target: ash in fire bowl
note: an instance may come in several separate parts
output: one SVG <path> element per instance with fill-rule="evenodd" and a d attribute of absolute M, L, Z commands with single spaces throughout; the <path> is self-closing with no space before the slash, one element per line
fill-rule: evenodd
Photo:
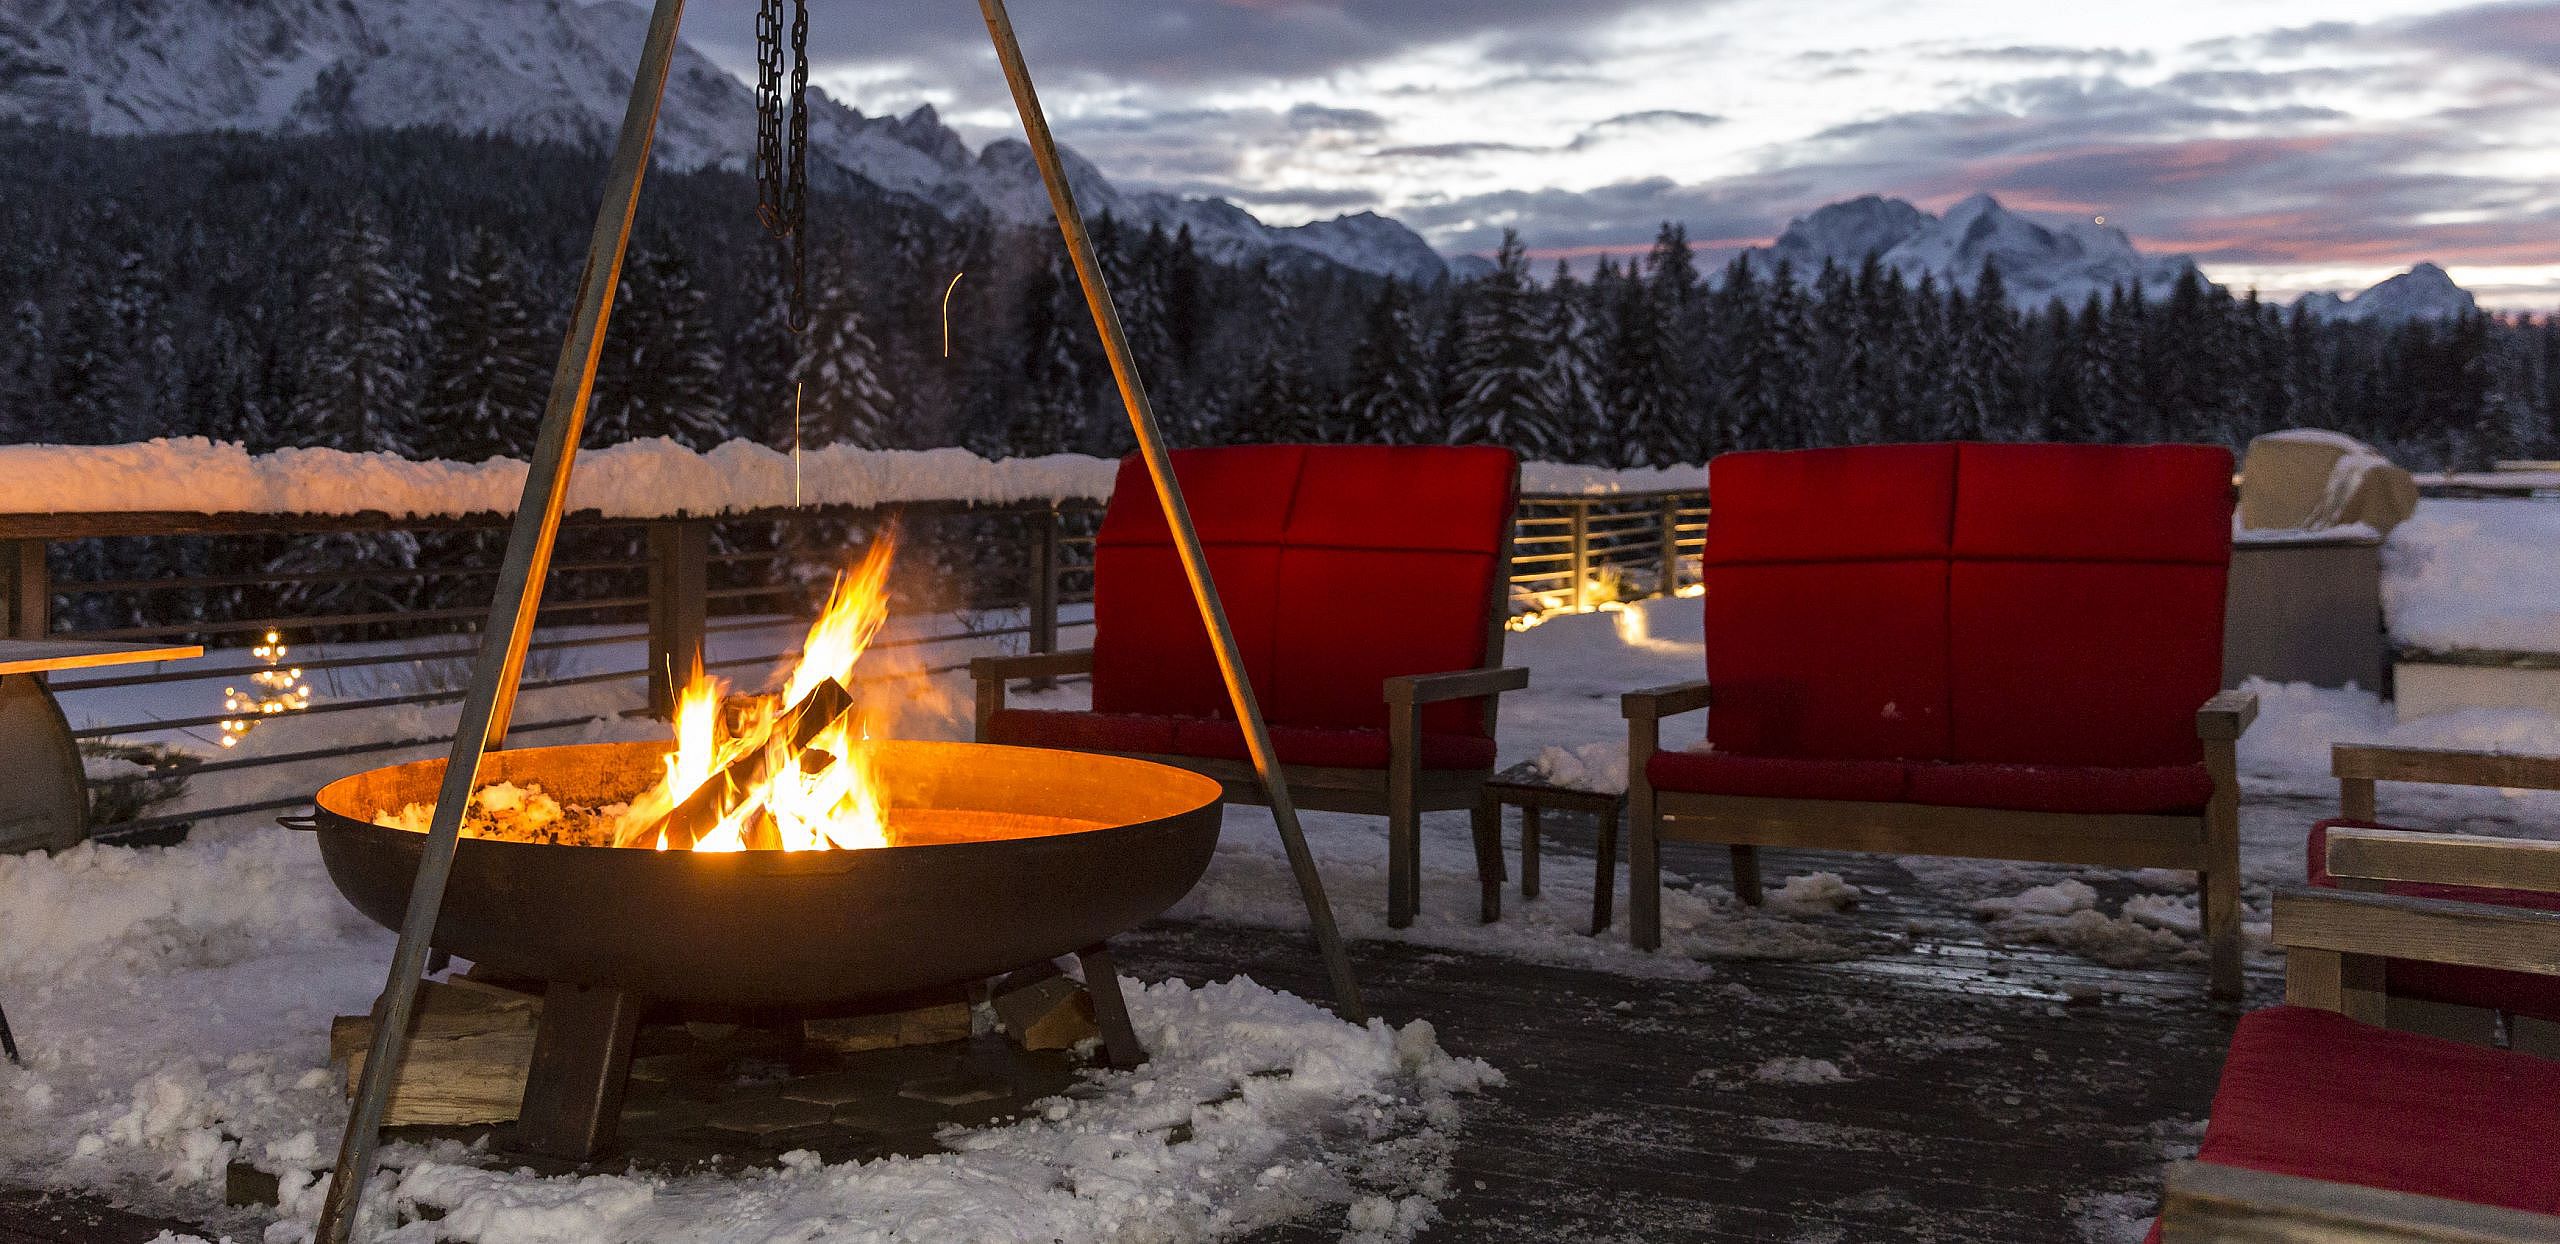
<path fill-rule="evenodd" d="M 632 840 L 654 824 L 634 827 L 636 797 L 604 804 L 564 804 L 536 782 L 522 787 L 512 782 L 494 782 L 480 788 L 462 826 L 463 837 L 523 843 L 594 847 L 643 846 Z M 1013 840 L 1105 829 L 1109 822 L 1078 817 L 964 808 L 891 807 L 885 809 L 885 846 L 909 846 Z M 410 802 L 396 811 L 377 812 L 373 824 L 421 834 L 429 829 L 433 811 L 431 803 Z"/>

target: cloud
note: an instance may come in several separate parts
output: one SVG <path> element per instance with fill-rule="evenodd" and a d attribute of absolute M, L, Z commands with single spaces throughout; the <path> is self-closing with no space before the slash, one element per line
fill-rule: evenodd
<path fill-rule="evenodd" d="M 1534 152 L 1548 149 L 1523 144 L 1486 141 L 1461 141 L 1444 143 L 1388 147 L 1377 150 L 1374 154 L 1386 158 L 1411 158 L 1440 160 L 1473 158 L 1478 155 Z"/>

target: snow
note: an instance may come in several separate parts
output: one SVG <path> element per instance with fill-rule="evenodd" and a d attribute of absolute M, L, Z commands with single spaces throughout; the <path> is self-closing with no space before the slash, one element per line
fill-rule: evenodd
<path fill-rule="evenodd" d="M 1770 248 L 1745 252 L 1761 272 L 1774 272 L 1778 260 L 1790 262 L 1795 279 L 1810 283 L 1827 260 L 1852 271 L 1872 255 L 1913 282 L 1928 274 L 1941 285 L 1972 289 L 1987 261 L 1996 265 L 2015 305 L 2037 309 L 2058 298 L 2074 309 L 2090 295 L 2141 284 L 2156 298 L 2194 265 L 2183 256 L 2143 256 L 2121 230 L 2080 220 L 2041 222 L 2009 210 L 1988 194 L 1975 194 L 1954 205 L 1940 218 L 1900 200 L 1869 196 L 1833 203 L 1794 221 Z"/>
<path fill-rule="evenodd" d="M 2478 310 L 2475 296 L 2455 283 L 2446 271 L 2432 262 L 2420 262 L 2404 273 L 2389 277 L 2359 293 L 2346 295 L 2330 292 L 2307 292 L 2299 302 L 2311 314 L 2325 318 L 2353 322 L 2395 324 L 2418 320 L 2454 319 Z"/>
<path fill-rule="evenodd" d="M 348 515 L 375 511 L 401 517 L 441 517 L 514 512 L 528 468 L 516 458 L 467 463 L 321 448 L 293 448 L 253 454 L 238 444 L 188 437 L 106 446 L 0 445 L 0 472 L 13 481 L 8 507 L 15 513 L 152 512 Z M 871 507 L 929 500 L 993 504 L 1108 500 L 1119 465 L 1115 460 L 1068 454 L 991 461 L 961 449 L 882 450 L 836 445 L 804 452 L 796 469 L 791 454 L 739 439 L 699 453 L 666 438 L 650 438 L 583 452 L 572 474 L 568 508 L 620 519 L 708 515 L 808 505 Z M 1704 486 L 1703 468 L 1615 470 L 1534 462 L 1523 467 L 1525 491 L 1589 495 Z"/>
<path fill-rule="evenodd" d="M 2421 503 L 2414 517 L 2394 529 L 2383 547 L 2383 597 L 2392 639 L 2397 645 L 2431 651 L 2474 649 L 2560 653 L 2560 535 L 2560 505 L 2540 501 L 2430 499 Z"/>

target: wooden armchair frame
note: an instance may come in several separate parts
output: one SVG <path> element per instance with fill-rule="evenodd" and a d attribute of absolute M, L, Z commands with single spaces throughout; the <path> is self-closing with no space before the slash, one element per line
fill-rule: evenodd
<path fill-rule="evenodd" d="M 2560 756 L 2339 743 L 2332 748 L 2332 770 L 2340 785 L 2340 816 L 2355 821 L 2378 823 L 2378 785 L 2383 782 L 2525 789 L 2560 790 Z M 2495 1011 L 2452 1003 L 2399 996 L 2387 1005 L 2392 1026 L 2478 1043 L 2489 1043 L 2499 1024 Z M 2527 1016 L 2510 1016 L 2507 1025 L 2512 1044 L 2552 1057 L 2560 1057 L 2560 1024 Z M 2407 881 L 2415 878 L 2333 874 L 2343 890 L 2379 891 L 2390 881 Z M 2444 841 L 2446 836 L 2393 830 L 2394 839 L 2411 844 Z M 2495 882 L 2463 881 L 2451 884 L 2494 886 Z M 2461 838 L 2462 843 L 2496 842 L 2488 839 Z M 2360 857 L 2351 867 L 2368 867 L 2369 860 Z M 2531 890 L 2537 886 L 2506 886 Z"/>
<path fill-rule="evenodd" d="M 1469 810 L 1479 878 L 1501 876 L 1499 809 L 1482 795 L 1495 770 L 1430 770 L 1420 765 L 1421 711 L 1428 704 L 1481 697 L 1485 737 L 1496 737 L 1500 694 L 1528 686 L 1529 670 L 1501 664 L 1508 624 L 1517 506 L 1503 528 L 1487 594 L 1483 668 L 1393 676 L 1382 682 L 1380 695 L 1388 710 L 1389 762 L 1383 770 L 1294 765 L 1281 766 L 1293 801 L 1300 808 L 1386 816 L 1388 820 L 1388 922 L 1391 928 L 1408 928 L 1419 910 L 1421 814 L 1428 811 Z M 1092 675 L 1093 652 L 1086 650 L 973 659 L 968 670 L 975 685 L 977 741 L 988 742 L 989 723 L 1007 706 L 1008 685 L 1015 680 Z M 1193 771 L 1220 780 L 1230 802 L 1260 805 L 1268 802 L 1260 778 L 1250 761 L 1175 755 L 1120 753 Z"/>
<path fill-rule="evenodd" d="M 1621 710 L 1629 725 L 1630 915 L 1633 944 L 1649 951 L 1660 947 L 1660 842 L 1665 839 L 1721 843 L 1730 846 L 1735 894 L 1756 906 L 1762 888 L 1756 849 L 1767 846 L 2035 861 L 2117 867 L 2190 869 L 2199 873 L 2212 996 L 2238 999 L 2242 982 L 2239 890 L 2237 740 L 2257 715 L 2256 697 L 2231 690 L 2217 693 L 2199 709 L 2195 723 L 2214 790 L 2202 813 L 2177 815 L 2087 814 L 1984 809 L 1899 803 L 1719 795 L 1654 790 L 1645 770 L 1660 747 L 1661 720 L 1710 707 L 1713 688 L 1704 680 L 1626 693 Z"/>
<path fill-rule="evenodd" d="M 2286 1002 L 2326 1010 L 2379 1026 L 2384 1015 L 2383 963 L 2396 957 L 2560 976 L 2560 913 L 2305 886 L 2277 891 L 2272 937 L 2287 950 Z M 2560 1217 L 2381 1189 L 2195 1162 L 2172 1166 L 2161 1221 L 2163 1244 L 2510 1244 L 2560 1239 Z M 2396 881 L 2560 892 L 2560 843 L 2339 828 L 2329 835 L 2325 863 L 2342 885 Z M 2365 783 L 2416 771 L 2446 772 L 2445 757 L 2461 756 L 2453 767 L 2476 765 L 2481 755 L 2341 745 L 2341 779 Z"/>

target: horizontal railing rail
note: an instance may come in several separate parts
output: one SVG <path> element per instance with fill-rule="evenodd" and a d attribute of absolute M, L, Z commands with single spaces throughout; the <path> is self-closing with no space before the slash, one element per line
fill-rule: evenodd
<path fill-rule="evenodd" d="M 404 718 L 279 750 L 220 748 L 222 722 L 276 720 L 225 705 L 225 694 L 269 669 L 296 669 L 316 694 L 288 716 L 357 722 L 365 712 L 409 713 L 461 700 L 506 518 L 498 515 L 405 519 L 388 515 L 0 514 L 0 624 L 16 639 L 58 634 L 205 644 L 202 660 L 51 676 L 83 746 L 129 753 L 132 743 L 158 744 L 152 764 L 92 766 L 93 836 L 107 840 L 168 841 L 198 821 L 306 806 L 308 786 L 234 796 L 242 777 L 279 766 L 343 762 L 332 773 L 368 767 L 366 758 L 430 748 L 445 740 Z M 684 670 L 739 676 L 777 668 L 792 652 L 844 555 L 894 520 L 903 540 L 893 608 L 902 625 L 874 647 L 908 654 L 906 673 L 949 674 L 990 645 L 1054 652 L 1090 601 L 1100 503 L 1074 500 L 991 505 L 933 501 L 872 509 L 824 507 L 657 520 L 571 515 L 530 646 L 525 694 L 630 683 L 629 708 L 665 715 Z M 1514 613 L 1540 613 L 1675 592 L 1695 582 L 1708 510 L 1703 490 L 1522 497 L 1511 580 Z M 529 708 L 512 733 L 520 739 L 580 726 L 596 715 Z M 231 783 L 194 799 L 143 796 L 202 778 Z M 272 634 L 292 651 L 273 668 L 250 652 Z"/>

